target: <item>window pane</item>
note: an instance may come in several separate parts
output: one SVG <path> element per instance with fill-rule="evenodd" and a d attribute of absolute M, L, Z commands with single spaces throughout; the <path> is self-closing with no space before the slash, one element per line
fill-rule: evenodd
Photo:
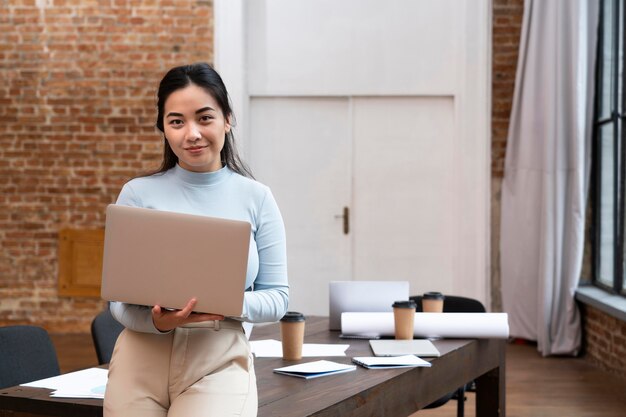
<path fill-rule="evenodd" d="M 600 75 L 601 79 L 599 85 L 600 91 L 598 92 L 600 100 L 599 107 L 599 119 L 605 119 L 610 117 L 612 109 L 612 103 L 611 96 L 614 86 L 614 79 L 611 74 L 614 74 L 614 43 L 616 40 L 614 34 L 614 17 L 616 6 L 616 0 L 605 0 L 602 20 L 603 29 L 602 32 L 602 44 L 599 58 L 601 61 L 602 70 Z"/>
<path fill-rule="evenodd" d="M 615 129 L 617 129 L 617 137 L 622 139 L 618 139 L 618 149 L 613 151 L 614 155 L 617 151 L 618 158 L 616 162 L 617 166 L 618 177 L 621 177 L 622 173 L 622 165 L 624 162 L 622 156 L 623 137 L 624 129 L 623 123 L 621 117 L 613 127 Z M 619 205 L 621 201 L 622 207 L 618 208 L 619 212 L 618 217 L 623 216 L 623 201 L 616 197 L 621 194 L 620 186 L 618 183 L 622 181 L 620 180 L 613 186 L 617 191 L 613 193 L 614 199 L 617 199 Z M 618 278 L 616 274 L 611 281 L 611 286 L 614 287 L 617 285 Z M 626 258 L 622 256 L 622 271 L 625 272 L 624 265 Z M 622 234 L 622 240 L 626 235 Z M 622 250 L 626 248 L 626 246 L 622 246 Z M 618 272 L 615 270 L 615 274 Z M 619 222 L 618 225 L 619 228 Z"/>
<path fill-rule="evenodd" d="M 617 103 L 620 103 L 619 106 L 618 112 L 623 112 L 624 108 L 622 104 L 623 96 L 623 73 L 624 69 L 623 54 L 624 45 L 623 47 L 624 16 L 624 2 L 620 6 L 620 18 L 618 26 L 618 37 L 614 41 L 619 43 L 617 55 L 618 54 L 617 60 L 618 64 L 617 85 Z"/>
<path fill-rule="evenodd" d="M 599 206 L 600 212 L 599 245 L 600 254 L 599 259 L 599 268 L 598 281 L 608 286 L 613 287 L 614 267 L 614 246 L 615 242 L 614 231 L 615 194 L 614 167 L 614 149 L 613 126 L 611 123 L 600 127 L 598 138 L 600 142 L 600 159 L 599 164 L 600 185 Z"/>
<path fill-rule="evenodd" d="M 626 16 L 626 5 L 623 1 L 620 3 L 619 18 L 619 36 L 618 40 L 619 44 L 618 53 L 619 72 L 618 87 L 618 99 L 619 107 L 618 112 L 623 115 L 626 105 L 624 102 L 626 98 L 624 91 L 624 20 Z M 619 142 L 619 147 L 618 172 L 623 173 L 622 167 L 625 162 L 622 157 L 623 155 L 622 147 L 624 146 L 624 126 L 623 119 L 620 118 L 617 125 L 618 131 L 617 137 L 622 138 Z M 624 262 L 626 262 L 626 257 L 622 252 L 622 274 L 626 274 L 626 270 Z M 620 218 L 623 218 L 626 208 L 622 206 L 620 209 Z M 615 277 L 614 287 L 619 286 L 619 278 Z M 626 234 L 622 229 L 622 239 L 626 238 Z M 622 250 L 626 252 L 626 244 L 622 244 Z M 626 200 L 622 194 L 621 200 L 623 205 Z M 623 294 L 623 284 L 626 280 L 622 278 L 622 282 L 621 289 Z M 622 227 L 626 227 L 626 222 L 622 222 Z M 620 189 L 619 196 L 623 192 Z M 621 177 L 620 182 L 625 180 Z"/>

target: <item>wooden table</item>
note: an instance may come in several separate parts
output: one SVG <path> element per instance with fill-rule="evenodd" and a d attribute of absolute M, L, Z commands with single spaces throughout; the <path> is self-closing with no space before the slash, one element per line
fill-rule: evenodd
<path fill-rule="evenodd" d="M 368 370 L 358 366 L 356 371 L 309 380 L 275 374 L 272 369 L 296 363 L 276 358 L 256 358 L 255 363 L 259 396 L 259 417 L 350 416 L 400 417 L 407 416 L 471 380 L 476 380 L 476 416 L 481 417 L 505 416 L 505 340 L 488 339 L 484 340 L 438 340 L 434 342 L 443 356 L 431 359 L 433 366 L 429 368 L 411 368 L 380 370 Z M 102 417 L 102 401 L 93 399 L 56 399 L 48 397 L 50 390 L 22 387 L 14 387 L 0 390 L 0 417 L 63 416 Z M 336 362 L 349 363 L 352 356 L 372 356 L 367 340 L 352 340 L 340 339 L 337 332 L 328 331 L 327 318 L 309 317 L 306 323 L 305 341 L 309 343 L 349 343 L 347 357 L 331 358 Z M 278 324 L 254 328 L 252 340 L 271 338 L 279 339 Z M 315 358 L 306 358 L 302 361 L 311 361 Z"/>

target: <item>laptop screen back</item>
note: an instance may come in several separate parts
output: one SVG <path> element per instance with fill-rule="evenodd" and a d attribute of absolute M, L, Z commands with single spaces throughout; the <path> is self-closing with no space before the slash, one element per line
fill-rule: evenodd
<path fill-rule="evenodd" d="M 408 300 L 409 296 L 409 285 L 408 281 L 331 281 L 329 284 L 329 326 L 330 330 L 341 330 L 341 313 L 346 312 L 384 312 L 393 311 L 392 307 L 393 301 L 404 300 Z"/>
<path fill-rule="evenodd" d="M 107 209 L 101 295 L 104 300 L 151 306 L 158 304 L 163 307 L 181 309 L 193 296 L 198 300 L 194 311 L 219 314 L 238 317 L 242 315 L 251 226 L 247 222 L 116 205 L 109 205 Z"/>

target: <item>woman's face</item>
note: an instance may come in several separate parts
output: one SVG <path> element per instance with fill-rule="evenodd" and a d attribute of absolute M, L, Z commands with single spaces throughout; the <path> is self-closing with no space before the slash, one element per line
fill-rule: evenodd
<path fill-rule="evenodd" d="M 215 99 L 202 88 L 193 84 L 175 91 L 169 95 L 164 104 L 164 130 L 165 136 L 173 152 L 178 158 L 180 166 L 187 170 L 197 172 L 205 172 L 216 171 L 222 168 L 220 153 L 224 145 L 225 135 L 229 132 L 231 127 L 228 119 L 225 118 Z"/>

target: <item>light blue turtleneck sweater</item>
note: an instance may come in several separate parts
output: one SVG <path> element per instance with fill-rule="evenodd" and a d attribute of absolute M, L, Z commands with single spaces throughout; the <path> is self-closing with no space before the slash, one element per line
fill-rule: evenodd
<path fill-rule="evenodd" d="M 251 323 L 278 321 L 287 312 L 288 296 L 285 232 L 281 214 L 269 188 L 251 179 L 242 176 L 225 167 L 216 172 L 200 173 L 188 171 L 178 165 L 164 173 L 134 179 L 125 184 L 117 200 L 117 204 L 190 214 L 201 215 L 247 221 L 251 224 L 251 234 L 246 283 L 247 290 L 244 296 L 244 310 L 241 314 Z M 115 302 L 111 304 L 111 311 L 114 317 L 127 328 L 141 332 L 160 333 L 153 324 L 150 307 Z"/>

